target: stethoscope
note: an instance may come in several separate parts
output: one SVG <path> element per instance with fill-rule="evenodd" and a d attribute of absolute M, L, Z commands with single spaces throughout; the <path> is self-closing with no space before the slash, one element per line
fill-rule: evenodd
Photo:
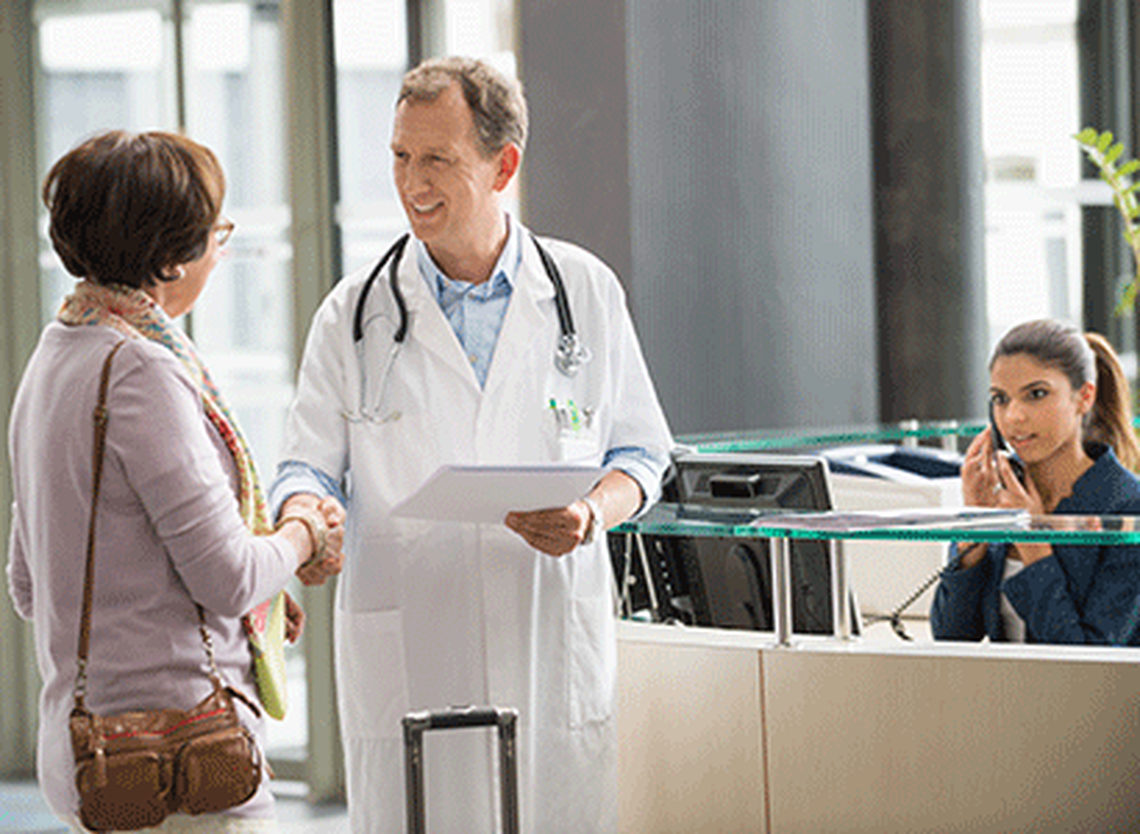
<path fill-rule="evenodd" d="M 389 288 L 398 311 L 398 323 L 393 336 L 393 345 L 384 372 L 377 401 L 382 401 L 389 374 L 400 349 L 407 338 L 409 327 L 409 315 L 407 305 L 398 281 L 399 265 L 410 236 L 405 232 L 386 252 L 371 272 L 363 285 L 355 307 L 353 319 L 353 342 L 361 359 L 366 301 L 373 286 L 387 265 Z M 532 233 L 531 238 L 538 252 L 546 273 L 553 286 L 560 333 L 553 362 L 560 372 L 569 377 L 575 376 L 581 366 L 589 362 L 592 357 L 590 350 L 579 342 L 562 276 L 553 258 Z M 353 422 L 364 420 L 386 422 L 399 418 L 399 411 L 381 417 L 365 412 L 362 401 L 362 409 L 356 413 L 345 412 L 343 416 Z M 361 360 L 361 396 L 364 397 L 364 364 Z"/>

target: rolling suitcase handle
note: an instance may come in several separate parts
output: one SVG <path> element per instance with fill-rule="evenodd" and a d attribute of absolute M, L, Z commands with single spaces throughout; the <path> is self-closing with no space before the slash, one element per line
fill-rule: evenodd
<path fill-rule="evenodd" d="M 503 834 L 519 834 L 518 788 L 515 744 L 518 712 L 510 708 L 480 707 L 460 707 L 440 711 L 410 713 L 403 718 L 405 753 L 407 816 L 407 834 L 426 834 L 426 817 L 423 766 L 423 733 L 429 730 L 497 726 L 499 739 L 500 787 Z"/>

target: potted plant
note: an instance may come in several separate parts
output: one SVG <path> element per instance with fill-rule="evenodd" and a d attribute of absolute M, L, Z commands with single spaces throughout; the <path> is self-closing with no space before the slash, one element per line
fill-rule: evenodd
<path fill-rule="evenodd" d="M 1140 286 L 1140 200 L 1136 197 L 1140 187 L 1140 182 L 1134 182 L 1132 176 L 1140 170 L 1140 161 L 1123 159 L 1124 149 L 1122 143 L 1115 142 L 1111 131 L 1099 132 L 1094 128 L 1088 127 L 1074 136 L 1086 155 L 1097 168 L 1101 179 L 1109 185 L 1113 193 L 1113 201 L 1123 218 L 1125 226 L 1124 236 L 1133 254 L 1136 265 L 1136 273 L 1130 283 L 1124 288 L 1116 308 L 1117 316 L 1133 309 Z"/>

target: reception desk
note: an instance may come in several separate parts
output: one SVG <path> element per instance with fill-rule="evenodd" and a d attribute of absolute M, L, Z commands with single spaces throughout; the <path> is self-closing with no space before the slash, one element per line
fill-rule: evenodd
<path fill-rule="evenodd" d="M 619 625 L 619 703 L 621 832 L 761 832 L 1140 831 L 1140 649 L 804 641 L 791 648 L 775 646 L 764 634 L 625 622 Z"/>
<path fill-rule="evenodd" d="M 806 637 L 777 640 L 775 634 L 624 622 L 619 627 L 619 703 L 621 831 L 626 832 L 756 832 L 1137 831 L 1140 825 L 1140 649 L 897 642 Z M 1044 537 L 1132 542 L 1139 534 L 1123 530 L 1050 530 L 1040 518 L 1007 535 L 1036 541 Z M 754 535 L 807 535 L 791 526 L 765 527 L 758 521 Z M 958 537 L 1001 539 L 1003 532 L 973 530 Z M 750 535 L 743 525 L 721 528 L 722 535 Z M 647 522 L 657 536 L 671 528 L 669 521 Z M 916 531 L 919 536 L 955 535 Z"/>

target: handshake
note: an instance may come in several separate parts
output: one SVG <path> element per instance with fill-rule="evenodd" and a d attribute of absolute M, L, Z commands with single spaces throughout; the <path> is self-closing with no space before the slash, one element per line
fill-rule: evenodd
<path fill-rule="evenodd" d="M 291 522 L 299 522 L 307 529 L 309 541 L 307 549 L 301 553 L 308 553 L 295 573 L 303 584 L 310 586 L 322 585 L 330 578 L 340 573 L 343 567 L 344 524 L 346 517 L 345 509 L 335 498 L 327 497 L 320 499 L 310 494 L 298 494 L 290 497 L 283 506 L 275 530 L 280 531 Z"/>

